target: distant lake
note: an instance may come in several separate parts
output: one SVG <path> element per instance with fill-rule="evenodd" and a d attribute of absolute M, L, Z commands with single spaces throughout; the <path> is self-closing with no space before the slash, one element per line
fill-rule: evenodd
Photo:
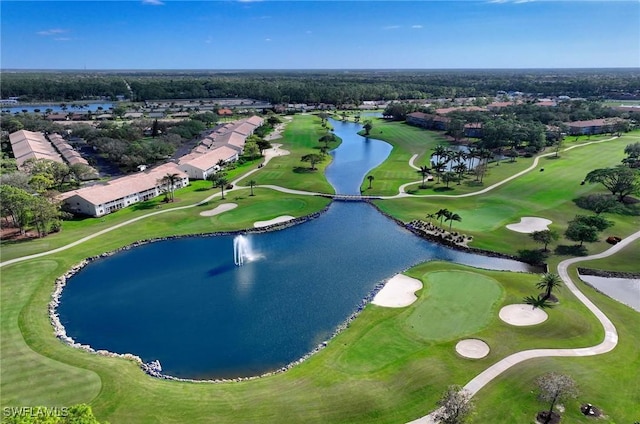
<path fill-rule="evenodd" d="M 56 104 L 35 104 L 11 106 L 12 107 L 3 106 L 1 109 L 3 113 L 8 112 L 12 114 L 21 113 L 25 110 L 29 113 L 34 113 L 37 108 L 40 112 L 38 113 L 45 113 L 46 109 L 51 109 L 53 113 L 67 113 L 92 111 L 92 113 L 104 111 L 105 112 L 114 107 L 114 103 L 89 103 L 77 104 L 73 108 L 71 103 L 66 103 L 66 110 L 64 110 L 60 102 Z M 102 106 L 101 110 L 97 109 Z"/>

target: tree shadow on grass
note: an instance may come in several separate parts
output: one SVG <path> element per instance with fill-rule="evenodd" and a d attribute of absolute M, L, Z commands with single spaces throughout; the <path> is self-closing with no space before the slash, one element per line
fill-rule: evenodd
<path fill-rule="evenodd" d="M 140 202 L 134 204 L 130 206 L 132 210 L 137 211 L 141 211 L 155 209 L 158 207 L 158 203 L 144 202 Z"/>
<path fill-rule="evenodd" d="M 433 190 L 433 191 L 438 192 L 445 192 L 452 191 L 455 189 L 451 187 L 435 187 Z"/>
<path fill-rule="evenodd" d="M 558 245 L 555 250 L 554 253 L 558 255 L 565 256 L 587 256 L 588 252 L 586 246 L 582 245 L 573 245 L 569 246 L 565 245 Z"/>
<path fill-rule="evenodd" d="M 294 167 L 293 170 L 294 173 L 300 174 L 304 174 L 313 173 L 317 171 L 317 169 L 313 169 L 306 167 Z"/>
<path fill-rule="evenodd" d="M 535 296 L 531 295 L 524 298 L 523 301 L 526 304 L 530 305 L 535 308 L 545 309 L 549 309 L 555 307 L 552 298 L 546 299 L 542 296 Z"/>
<path fill-rule="evenodd" d="M 463 185 L 470 187 L 483 187 L 484 185 L 484 183 L 479 181 L 471 180 L 466 180 L 468 181 L 464 181 Z"/>

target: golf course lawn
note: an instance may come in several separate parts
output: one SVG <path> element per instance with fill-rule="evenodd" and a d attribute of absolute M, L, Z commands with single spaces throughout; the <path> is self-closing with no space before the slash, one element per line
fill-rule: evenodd
<path fill-rule="evenodd" d="M 62 232 L 35 241 L 2 244 L 2 261 L 57 248 L 120 224 L 127 224 L 58 253 L 3 266 L 0 290 L 0 406 L 63 406 L 88 402 L 99 420 L 120 423 L 250 422 L 369 423 L 403 423 L 431 412 L 444 389 L 451 384 L 463 385 L 491 365 L 517 351 L 541 348 L 577 348 L 597 345 L 605 336 L 599 321 L 563 285 L 553 291 L 560 303 L 546 311 L 550 317 L 541 324 L 525 327 L 510 326 L 498 318 L 499 309 L 538 294 L 536 274 L 482 270 L 445 262 L 422 263 L 403 273 L 424 283 L 415 303 L 405 308 L 385 308 L 370 304 L 320 352 L 284 373 L 247 381 L 216 384 L 167 381 L 147 376 L 133 361 L 96 355 L 67 346 L 54 337 L 47 310 L 55 280 L 86 257 L 119 248 L 141 239 L 252 228 L 254 222 L 283 215 L 304 216 L 323 210 L 329 201 L 323 197 L 297 195 L 256 187 L 251 197 L 248 187 L 225 192 L 225 200 L 209 182 L 193 182 L 190 187 L 176 191 L 176 201 L 168 204 L 155 199 L 98 219 L 88 218 L 65 222 Z M 637 140 L 637 132 L 617 139 L 561 152 L 559 159 L 543 159 L 545 172 L 535 170 L 479 196 L 456 198 L 413 197 L 376 201 L 379 209 L 403 221 L 421 219 L 443 207 L 463 217 L 452 228 L 474 236 L 473 247 L 513 254 L 521 248 L 541 248 L 526 235 L 504 228 L 524 216 L 540 216 L 554 221 L 550 226 L 561 234 L 575 214 L 589 214 L 572 201 L 578 196 L 605 191 L 597 185 L 579 185 L 591 169 L 617 165 L 625 145 Z M 533 422 L 536 412 L 547 406 L 536 399 L 534 379 L 552 370 L 568 374 L 579 384 L 580 397 L 565 403 L 564 422 L 586 423 L 592 421 L 579 413 L 580 403 L 591 402 L 607 415 L 601 422 L 634 422 L 640 415 L 640 314 L 579 282 L 574 265 L 569 272 L 581 291 L 614 322 L 620 341 L 611 353 L 591 357 L 534 359 L 514 366 L 477 393 L 475 422 Z M 279 157 L 250 177 L 259 185 L 270 184 L 299 189 L 332 192 L 321 171 L 301 172 L 300 155 L 315 152 L 321 132 L 317 116 L 297 116 L 285 131 L 282 148 L 297 153 Z M 372 136 L 379 130 L 395 144 L 390 160 L 378 167 L 389 175 L 374 179 L 373 186 L 396 194 L 400 185 L 420 178 L 407 164 L 413 153 L 426 160 L 439 135 L 407 126 L 375 122 Z M 616 255 L 578 265 L 636 272 L 629 263 L 640 263 L 640 242 L 636 242 Z M 466 359 L 457 354 L 454 346 L 462 338 L 479 338 L 488 344 L 491 352 L 482 359 Z M 640 229 L 639 216 L 605 214 L 616 225 L 606 232 L 624 237 Z M 199 214 L 226 203 L 237 203 L 237 208 L 212 217 Z M 590 253 L 601 252 L 610 246 L 603 241 L 587 245 Z M 552 272 L 563 257 L 552 254 L 547 261 Z M 413 142 L 420 131 L 427 150 Z M 562 238 L 549 248 L 570 243 Z M 513 165 L 526 167 L 525 158 Z M 501 171 L 512 165 L 499 165 Z"/>

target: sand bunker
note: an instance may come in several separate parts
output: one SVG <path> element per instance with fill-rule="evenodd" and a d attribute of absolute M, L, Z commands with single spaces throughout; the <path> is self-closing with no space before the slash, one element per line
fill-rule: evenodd
<path fill-rule="evenodd" d="M 483 358 L 489 354 L 490 350 L 489 346 L 483 341 L 478 339 L 466 339 L 458 342 L 455 348 L 457 353 L 462 356 L 468 358 L 474 359 L 478 359 Z"/>
<path fill-rule="evenodd" d="M 377 293 L 371 303 L 379 306 L 396 308 L 409 306 L 417 299 L 415 292 L 423 287 L 422 282 L 418 280 L 402 274 L 398 274 L 388 280 L 384 287 Z"/>
<path fill-rule="evenodd" d="M 521 223 L 505 225 L 509 229 L 521 233 L 531 233 L 536 231 L 540 231 L 547 230 L 552 221 L 544 218 L 534 217 L 521 217 Z"/>
<path fill-rule="evenodd" d="M 277 217 L 271 220 L 265 221 L 258 221 L 254 223 L 254 227 L 257 228 L 265 227 L 276 224 L 286 222 L 295 218 L 296 217 L 286 215 L 284 216 Z"/>
<path fill-rule="evenodd" d="M 200 215 L 208 217 L 216 215 L 236 208 L 238 205 L 234 203 L 225 203 L 227 204 L 222 204 L 211 210 L 201 212 Z"/>
<path fill-rule="evenodd" d="M 544 322 L 548 317 L 546 312 L 539 308 L 535 308 L 527 304 L 512 304 L 504 307 L 500 310 L 499 315 L 500 319 L 509 324 L 516 326 L 526 326 L 538 324 Z"/>

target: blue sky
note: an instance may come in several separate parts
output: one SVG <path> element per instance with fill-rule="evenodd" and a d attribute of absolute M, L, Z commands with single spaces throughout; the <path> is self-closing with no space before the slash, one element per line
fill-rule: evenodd
<path fill-rule="evenodd" d="M 169 0 L 119 1 L 21 1 L 1 0 L 0 5 L 1 27 L 0 66 L 4 69 L 389 69 L 480 68 L 555 68 L 640 67 L 640 1 L 593 1 L 505 0 L 469 1 L 187 1 Z"/>

